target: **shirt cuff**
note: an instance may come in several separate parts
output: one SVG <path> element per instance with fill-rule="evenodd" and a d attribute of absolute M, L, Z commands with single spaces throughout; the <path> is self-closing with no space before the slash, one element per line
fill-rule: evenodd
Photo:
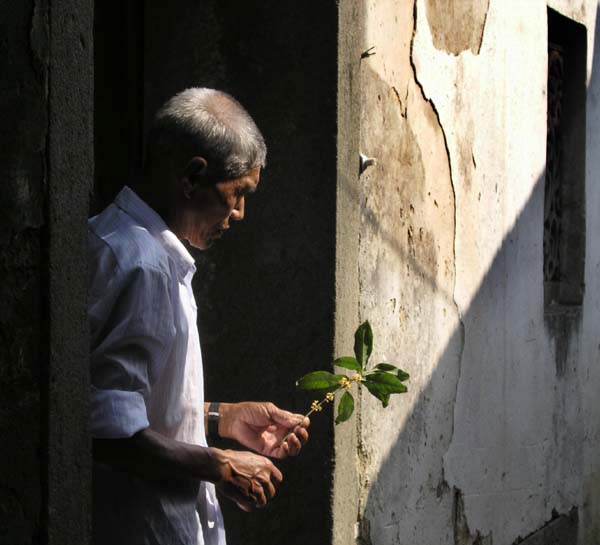
<path fill-rule="evenodd" d="M 133 436 L 137 432 L 149 427 L 144 397 L 139 392 L 131 391 L 98 389 L 91 386 L 91 414 L 90 427 L 91 435 L 96 438 L 125 438 Z"/>

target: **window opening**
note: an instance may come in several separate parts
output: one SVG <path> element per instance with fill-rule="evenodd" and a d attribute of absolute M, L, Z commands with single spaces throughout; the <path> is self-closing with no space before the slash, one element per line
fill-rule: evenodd
<path fill-rule="evenodd" d="M 546 307 L 582 305 L 584 289 L 585 237 L 585 194 L 586 68 L 587 44 L 585 27 L 548 8 L 547 146 L 544 203 L 544 290 Z"/>

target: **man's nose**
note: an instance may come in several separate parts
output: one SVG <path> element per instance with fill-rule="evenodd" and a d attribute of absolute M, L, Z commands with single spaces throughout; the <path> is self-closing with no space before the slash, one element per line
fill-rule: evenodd
<path fill-rule="evenodd" d="M 244 219 L 245 200 L 243 196 L 242 196 L 237 203 L 234 208 L 231 214 L 230 218 L 236 221 L 240 221 Z"/>

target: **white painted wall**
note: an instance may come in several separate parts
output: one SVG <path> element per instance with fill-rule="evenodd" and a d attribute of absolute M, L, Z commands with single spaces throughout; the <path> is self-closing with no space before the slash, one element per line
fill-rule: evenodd
<path fill-rule="evenodd" d="M 471 543 L 479 534 L 485 544 L 508 545 L 542 527 L 556 512 L 563 515 L 576 505 L 579 510 L 579 544 L 600 543 L 600 335 L 600 243 L 600 194 L 599 111 L 600 53 L 595 54 L 596 0 L 551 1 L 551 7 L 588 27 L 587 219 L 586 292 L 580 316 L 572 323 L 565 375 L 557 376 L 555 341 L 545 322 L 543 299 L 543 183 L 546 149 L 546 3 L 540 0 L 490 0 L 480 50 L 450 54 L 435 47 L 424 0 L 416 0 L 415 10 L 408 0 L 365 0 L 365 48 L 376 46 L 376 55 L 363 61 L 362 147 L 366 154 L 384 159 L 363 175 L 361 246 L 360 253 L 361 319 L 370 318 L 376 332 L 375 359 L 401 362 L 412 375 L 409 395 L 395 398 L 387 412 L 368 398 L 363 398 L 359 462 L 362 472 L 362 538 L 373 545 Z"/>

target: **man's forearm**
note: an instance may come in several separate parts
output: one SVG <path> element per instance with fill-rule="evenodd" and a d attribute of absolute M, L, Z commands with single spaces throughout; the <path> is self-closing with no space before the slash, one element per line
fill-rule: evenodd
<path fill-rule="evenodd" d="M 234 501 L 244 510 L 251 510 L 264 506 L 275 493 L 275 485 L 282 480 L 281 472 L 265 457 L 249 452 L 218 449 L 187 444 L 169 439 L 147 428 L 137 433 L 132 437 L 124 439 L 94 439 L 93 445 L 94 459 L 147 479 L 195 479 L 214 482 L 219 484 L 223 493 Z"/>
<path fill-rule="evenodd" d="M 93 453 L 95 461 L 101 462 L 148 479 L 194 479 L 217 482 L 221 479 L 220 458 L 221 451 L 217 449 L 184 443 L 167 438 L 149 429 L 145 429 L 128 438 L 120 439 L 93 439 Z"/>

